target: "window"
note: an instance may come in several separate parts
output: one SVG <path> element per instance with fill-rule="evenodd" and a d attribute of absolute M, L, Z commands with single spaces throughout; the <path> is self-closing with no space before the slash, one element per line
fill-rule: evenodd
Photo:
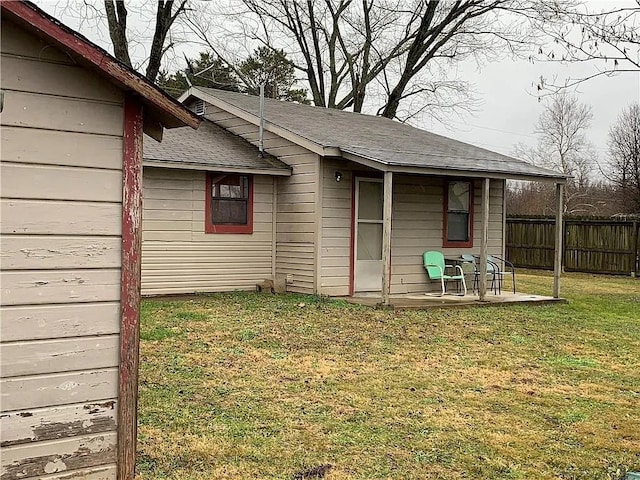
<path fill-rule="evenodd" d="M 253 233 L 253 178 L 249 175 L 245 175 L 217 173 L 208 173 L 206 183 L 205 233 Z"/>
<path fill-rule="evenodd" d="M 473 186 L 471 181 L 447 181 L 445 185 L 444 208 L 444 247 L 473 247 Z"/>

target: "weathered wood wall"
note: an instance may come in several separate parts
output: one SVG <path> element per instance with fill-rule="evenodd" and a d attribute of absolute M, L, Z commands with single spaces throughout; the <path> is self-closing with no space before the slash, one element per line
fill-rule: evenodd
<path fill-rule="evenodd" d="M 639 232 L 640 222 L 632 220 L 593 218 L 565 218 L 563 224 L 563 266 L 566 271 L 573 271 L 630 275 L 638 275 Z M 507 218 L 507 257 L 517 266 L 530 268 L 553 269 L 555 220 L 551 218 L 533 217 Z"/>
<path fill-rule="evenodd" d="M 1 266 L 0 360 L 2 480 L 75 475 L 79 478 L 115 479 L 119 347 L 122 207 L 123 93 L 76 64 L 71 58 L 3 18 L 1 28 L 1 83 L 4 94 L 4 109 L 0 115 L 1 133 Z"/>

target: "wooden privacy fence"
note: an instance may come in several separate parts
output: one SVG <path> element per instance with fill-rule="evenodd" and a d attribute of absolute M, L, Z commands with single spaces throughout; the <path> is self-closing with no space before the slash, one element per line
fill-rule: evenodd
<path fill-rule="evenodd" d="M 562 256 L 563 268 L 567 271 L 574 271 L 594 273 L 621 274 L 638 276 L 639 270 L 640 219 L 576 218 L 566 217 L 563 222 L 563 249 Z M 553 269 L 555 228 L 555 219 L 547 217 L 507 217 L 506 240 L 506 256 L 516 266 L 530 268 Z"/>

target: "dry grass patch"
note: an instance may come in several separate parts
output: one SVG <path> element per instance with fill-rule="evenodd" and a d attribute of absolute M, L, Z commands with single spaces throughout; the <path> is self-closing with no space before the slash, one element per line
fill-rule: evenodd
<path fill-rule="evenodd" d="M 629 279 L 568 274 L 562 286 L 571 303 L 563 305 L 395 312 L 375 310 L 314 297 L 290 295 L 225 294 L 178 302 L 146 301 L 143 307 L 141 358 L 139 472 L 142 479 L 272 478 L 277 479 L 313 478 L 314 473 L 327 479 L 520 478 L 561 479 L 619 479 L 629 470 L 640 470 L 640 324 L 640 282 Z M 550 276 L 528 271 L 518 277 L 522 288 L 533 293 L 548 293 L 551 281 Z"/>

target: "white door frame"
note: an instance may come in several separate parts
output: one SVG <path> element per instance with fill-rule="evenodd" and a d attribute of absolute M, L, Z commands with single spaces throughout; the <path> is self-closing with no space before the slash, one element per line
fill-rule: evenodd
<path fill-rule="evenodd" d="M 359 220 L 359 202 L 360 182 L 378 183 L 383 185 L 383 179 L 375 177 L 355 177 L 355 189 L 354 193 L 355 201 L 353 216 L 354 214 L 354 231 L 353 256 L 354 260 L 353 267 L 353 283 L 354 281 L 353 289 L 354 293 L 363 292 L 378 292 L 381 290 L 383 269 L 382 251 L 380 260 L 373 260 L 369 261 L 365 260 L 360 260 L 360 262 L 379 262 L 380 277 L 369 287 L 362 287 L 358 288 L 358 260 L 357 256 L 358 248 L 358 227 L 359 223 L 379 224 L 384 227 L 383 209 L 383 205 L 381 205 L 381 216 L 380 220 Z M 377 266 L 371 265 L 372 269 L 377 269 Z M 381 230 L 381 246 L 383 240 Z"/>

